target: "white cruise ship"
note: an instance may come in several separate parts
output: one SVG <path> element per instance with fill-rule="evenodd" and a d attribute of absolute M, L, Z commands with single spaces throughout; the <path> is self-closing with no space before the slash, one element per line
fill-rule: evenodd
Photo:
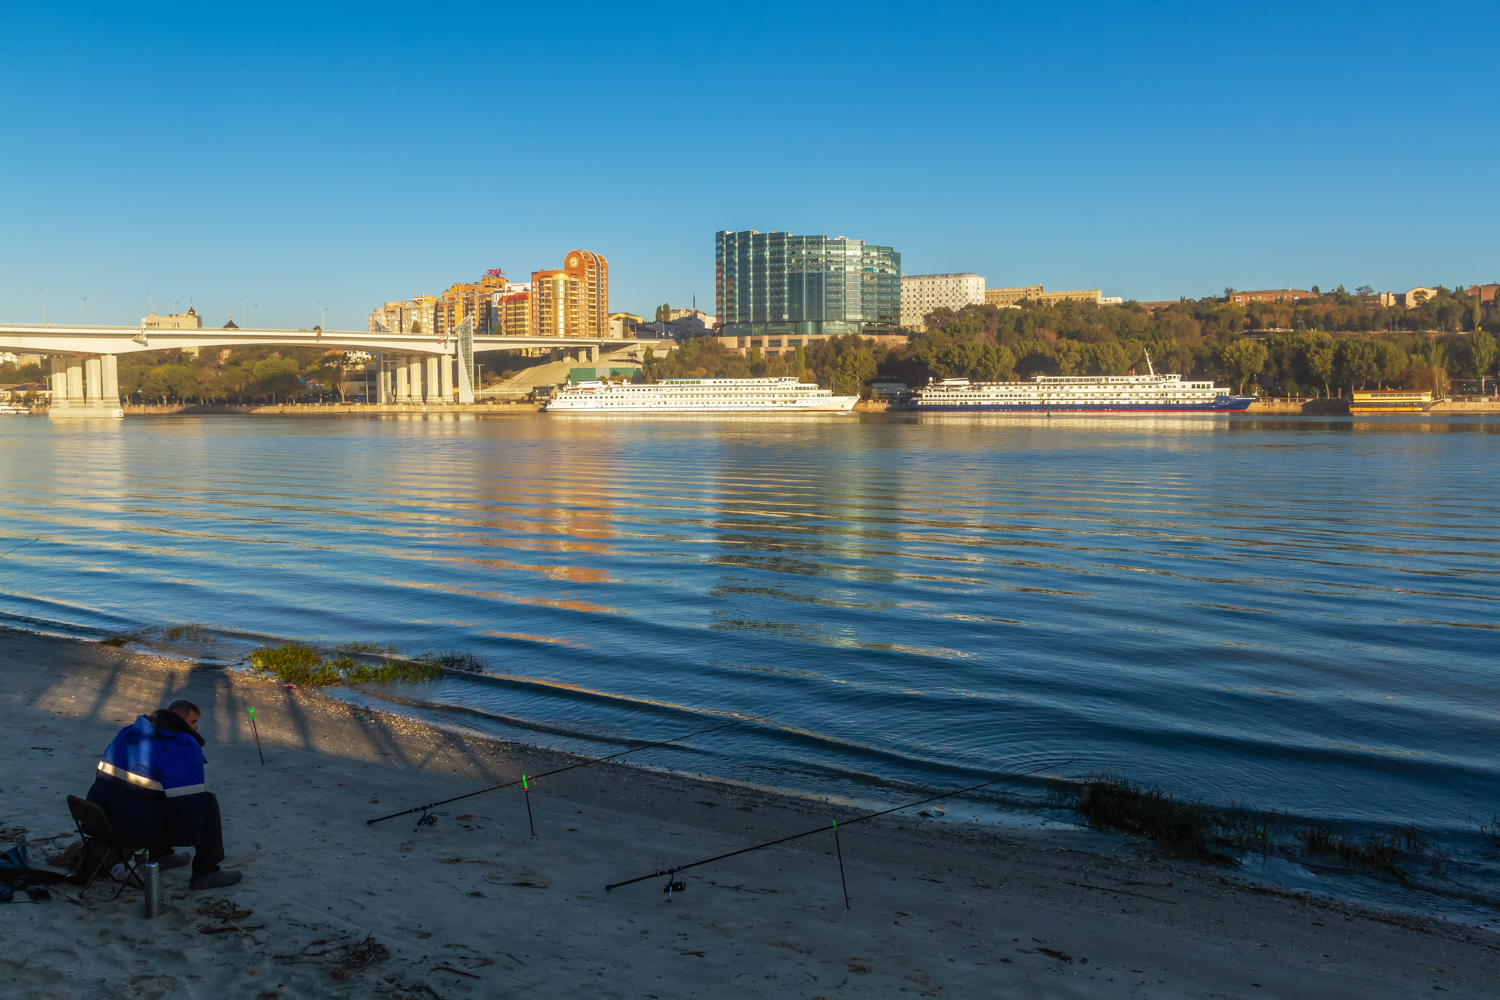
<path fill-rule="evenodd" d="M 1246 410 L 1255 397 L 1231 394 L 1228 389 L 1215 387 L 1211 381 L 1183 381 L 1178 374 L 1153 374 L 1142 376 L 1035 376 L 1030 382 L 972 382 L 967 379 L 944 379 L 913 391 L 909 404 L 911 410 L 978 413 L 983 412 L 1102 412 L 1133 413 L 1196 412 L 1233 412 Z"/>
<path fill-rule="evenodd" d="M 794 377 L 737 379 L 715 378 L 679 378 L 648 384 L 584 381 L 562 389 L 545 407 L 546 411 L 604 413 L 639 412 L 661 413 L 676 412 L 850 412 L 857 401 L 858 396 L 840 396 Z"/>

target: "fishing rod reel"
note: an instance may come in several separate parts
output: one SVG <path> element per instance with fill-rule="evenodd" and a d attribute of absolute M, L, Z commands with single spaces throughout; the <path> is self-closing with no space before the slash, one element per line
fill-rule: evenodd
<path fill-rule="evenodd" d="M 685 881 L 675 878 L 669 873 L 667 882 L 663 887 L 663 891 L 667 896 L 668 901 L 670 903 L 673 893 L 680 893 L 685 891 L 687 887 Z"/>
<path fill-rule="evenodd" d="M 424 826 L 431 826 L 435 825 L 437 818 L 435 814 L 429 815 L 427 807 L 422 807 L 422 816 L 416 820 L 416 828 L 419 829 Z"/>

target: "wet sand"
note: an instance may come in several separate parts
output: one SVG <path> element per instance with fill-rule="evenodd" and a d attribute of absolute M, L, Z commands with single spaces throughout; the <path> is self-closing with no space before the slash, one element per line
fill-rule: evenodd
<path fill-rule="evenodd" d="M 100 889 L 63 888 L 52 902 L 0 905 L 0 976 L 6 995 L 53 1000 L 78 997 L 692 997 L 1116 997 L 1365 998 L 1500 995 L 1500 934 L 1272 891 L 1220 869 L 1138 854 L 1130 841 L 1086 832 L 999 831 L 901 815 L 851 827 L 841 834 L 852 909 L 845 910 L 831 837 L 820 835 L 684 873 L 687 890 L 667 899 L 659 878 L 605 893 L 604 884 L 806 829 L 828 820 L 829 806 L 615 762 L 544 779 L 531 794 L 537 836 L 530 837 L 523 794 L 514 788 L 442 807 L 435 826 L 417 828 L 410 816 L 367 827 L 366 818 L 570 763 L 568 756 L 444 731 L 231 671 L 89 643 L 0 631 L 0 849 L 26 830 L 38 861 L 73 839 L 65 795 L 86 793 L 97 756 L 120 727 L 180 695 L 203 706 L 209 783 L 224 811 L 229 866 L 244 871 L 244 883 L 227 891 L 189 892 L 186 868 L 162 873 L 164 915 L 146 922 L 136 891 L 112 903 Z M 255 706 L 267 763 L 260 764 L 244 709 Z"/>

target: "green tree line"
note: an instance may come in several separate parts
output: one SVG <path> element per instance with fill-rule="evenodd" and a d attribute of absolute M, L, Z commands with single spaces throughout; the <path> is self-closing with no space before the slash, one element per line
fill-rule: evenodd
<path fill-rule="evenodd" d="M 935 378 L 963 377 L 991 381 L 1047 375 L 1114 375 L 1146 372 L 1148 353 L 1155 370 L 1228 385 L 1236 391 L 1293 396 L 1345 395 L 1357 388 L 1421 388 L 1444 394 L 1452 377 L 1488 378 L 1496 373 L 1496 333 L 1500 328 L 1496 305 L 1445 287 L 1415 309 L 1382 307 L 1375 296 L 1339 290 L 1294 303 L 1232 304 L 1227 297 L 1184 300 L 1150 310 L 1135 302 L 1101 306 L 1090 302 L 1022 303 L 1018 309 L 975 304 L 958 311 L 940 308 L 928 316 L 926 328 L 903 347 L 888 349 L 856 336 L 829 338 L 785 356 L 734 355 L 711 336 L 686 341 L 664 358 L 653 358 L 644 368 L 646 378 L 797 375 L 843 393 L 859 392 L 876 374 L 917 385 Z"/>

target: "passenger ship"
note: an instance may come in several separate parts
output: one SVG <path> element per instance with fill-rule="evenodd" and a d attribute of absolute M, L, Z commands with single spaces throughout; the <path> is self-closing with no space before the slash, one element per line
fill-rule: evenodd
<path fill-rule="evenodd" d="M 1215 387 L 1212 382 L 1184 381 L 1177 374 L 1156 374 L 1153 369 L 1148 376 L 1036 376 L 1029 382 L 972 382 L 967 379 L 944 379 L 913 391 L 909 405 L 912 410 L 974 412 L 1233 412 L 1246 410 L 1255 396 L 1230 394 L 1229 390 Z"/>
<path fill-rule="evenodd" d="M 599 413 L 642 412 L 850 412 L 857 401 L 858 396 L 839 396 L 812 383 L 805 383 L 794 377 L 736 379 L 726 378 L 679 378 L 648 384 L 584 381 L 562 389 L 545 407 L 546 411 Z"/>

